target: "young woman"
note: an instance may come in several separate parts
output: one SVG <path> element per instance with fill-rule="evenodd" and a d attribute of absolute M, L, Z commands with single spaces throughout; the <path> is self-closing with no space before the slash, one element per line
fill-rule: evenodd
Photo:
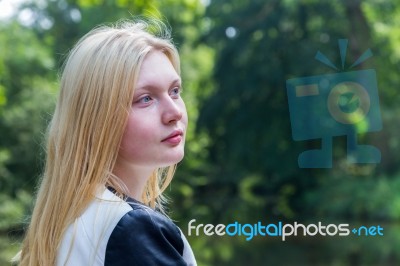
<path fill-rule="evenodd" d="M 184 156 L 184 143 L 187 124 L 187 115 L 184 103 L 180 95 L 182 91 L 179 56 L 163 24 L 154 20 L 150 22 L 125 22 L 113 27 L 98 27 L 83 37 L 71 51 L 65 63 L 61 80 L 59 99 L 48 132 L 46 165 L 29 227 L 23 243 L 19 265 L 196 265 L 192 251 L 183 234 L 173 222 L 163 214 L 163 191 L 171 181 L 176 165 Z"/>

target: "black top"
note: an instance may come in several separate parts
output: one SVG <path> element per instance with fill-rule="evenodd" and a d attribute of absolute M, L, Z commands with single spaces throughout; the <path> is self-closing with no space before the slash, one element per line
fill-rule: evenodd
<path fill-rule="evenodd" d="M 188 265 L 183 258 L 184 243 L 182 239 L 180 230 L 171 220 L 160 213 L 128 197 L 127 203 L 132 207 L 132 210 L 125 214 L 118 223 L 112 233 L 107 244 L 105 258 L 105 265 L 120 266 L 135 265 L 151 266 L 153 265 L 162 266 L 172 265 L 170 266 Z"/>

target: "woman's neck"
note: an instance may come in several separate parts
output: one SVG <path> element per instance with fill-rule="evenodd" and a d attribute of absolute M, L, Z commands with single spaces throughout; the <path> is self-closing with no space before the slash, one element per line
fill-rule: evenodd
<path fill-rule="evenodd" d="M 155 169 L 148 167 L 138 166 L 131 163 L 127 161 L 122 158 L 118 158 L 113 170 L 113 174 L 120 178 L 126 186 L 128 190 L 129 194 L 128 196 L 138 201 L 142 201 L 142 196 L 147 182 L 150 176 L 151 176 Z"/>

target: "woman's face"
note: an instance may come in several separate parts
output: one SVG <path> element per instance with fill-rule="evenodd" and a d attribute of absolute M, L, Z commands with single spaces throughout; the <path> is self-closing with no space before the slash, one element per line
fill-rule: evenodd
<path fill-rule="evenodd" d="M 185 134 L 188 121 L 185 105 L 180 95 L 181 91 L 181 80 L 171 63 L 165 54 L 159 51 L 153 51 L 146 55 L 140 70 L 127 123 L 120 148 L 118 160 L 123 160 L 133 166 L 157 168 L 172 165 L 182 160 L 184 153 Z"/>

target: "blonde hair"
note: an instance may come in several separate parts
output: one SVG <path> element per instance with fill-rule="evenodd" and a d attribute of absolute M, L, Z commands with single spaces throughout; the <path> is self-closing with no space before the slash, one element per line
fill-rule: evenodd
<path fill-rule="evenodd" d="M 127 120 L 139 71 L 144 58 L 151 50 L 160 50 L 166 54 L 179 75 L 180 73 L 179 56 L 175 47 L 172 43 L 168 29 L 164 24 L 156 20 L 133 22 L 121 22 L 114 26 L 102 26 L 94 29 L 84 36 L 69 53 L 62 73 L 59 99 L 48 131 L 46 163 L 31 220 L 21 251 L 20 265 L 54 265 L 56 261 L 56 254 L 66 228 L 79 217 L 98 192 L 99 187 L 111 186 L 121 195 L 126 194 L 126 188 L 120 179 L 112 174 Z M 143 202 L 153 208 L 162 209 L 162 193 L 171 181 L 176 165 L 156 170 L 149 179 L 142 197 Z"/>

